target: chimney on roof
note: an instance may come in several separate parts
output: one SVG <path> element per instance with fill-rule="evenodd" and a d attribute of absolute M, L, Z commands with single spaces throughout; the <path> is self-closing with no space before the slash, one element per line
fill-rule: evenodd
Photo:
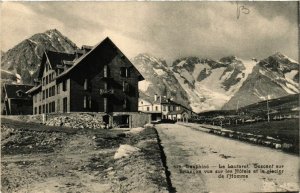
<path fill-rule="evenodd" d="M 92 50 L 93 46 L 84 45 L 83 44 L 81 49 L 85 51 L 85 53 L 90 52 L 88 51 Z"/>
<path fill-rule="evenodd" d="M 157 101 L 157 94 L 155 94 L 154 97 L 154 101 Z"/>

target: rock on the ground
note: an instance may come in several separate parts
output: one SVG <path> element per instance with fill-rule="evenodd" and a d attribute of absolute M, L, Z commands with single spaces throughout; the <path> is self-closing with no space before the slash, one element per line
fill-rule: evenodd
<path fill-rule="evenodd" d="M 124 144 L 126 145 L 120 145 L 119 149 L 117 151 L 114 156 L 114 159 L 121 159 L 119 158 L 127 157 L 135 153 L 136 152 L 140 151 L 140 149 L 132 146 L 130 145 Z"/>

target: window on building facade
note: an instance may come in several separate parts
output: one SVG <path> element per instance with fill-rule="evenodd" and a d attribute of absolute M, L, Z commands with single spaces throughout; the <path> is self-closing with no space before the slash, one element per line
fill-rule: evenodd
<path fill-rule="evenodd" d="M 55 101 L 53 101 L 52 104 L 52 112 L 55 112 Z"/>
<path fill-rule="evenodd" d="M 37 113 L 41 114 L 42 113 L 41 109 L 41 106 L 39 106 L 39 112 Z"/>
<path fill-rule="evenodd" d="M 158 106 L 155 106 L 155 110 L 158 111 Z"/>
<path fill-rule="evenodd" d="M 130 68 L 125 67 L 121 67 L 120 70 L 120 75 L 123 77 L 130 77 Z"/>
<path fill-rule="evenodd" d="M 51 102 L 47 105 L 48 107 L 49 113 L 52 113 L 52 102 Z"/>
<path fill-rule="evenodd" d="M 46 84 L 48 84 L 48 74 L 46 77 Z"/>
<path fill-rule="evenodd" d="M 84 90 L 88 90 L 88 79 L 84 79 Z"/>
<path fill-rule="evenodd" d="M 164 112 L 165 110 L 166 112 L 166 106 L 163 105 L 162 107 Z"/>
<path fill-rule="evenodd" d="M 48 98 L 48 89 L 46 89 L 46 98 Z"/>
<path fill-rule="evenodd" d="M 103 98 L 104 100 L 104 107 L 103 105 L 104 109 L 103 107 L 105 113 L 106 111 L 107 113 L 107 98 Z"/>
<path fill-rule="evenodd" d="M 34 110 L 34 114 L 37 114 L 37 107 L 35 107 Z"/>
<path fill-rule="evenodd" d="M 128 77 L 130 77 L 130 68 L 126 68 L 125 72 L 125 76 Z"/>
<path fill-rule="evenodd" d="M 44 101 L 45 97 L 45 90 L 43 90 L 42 93 L 42 98 Z"/>
<path fill-rule="evenodd" d="M 42 81 L 42 85 L 45 86 L 45 77 L 43 77 Z"/>
<path fill-rule="evenodd" d="M 55 96 L 55 86 L 52 86 L 52 96 Z"/>
<path fill-rule="evenodd" d="M 128 105 L 128 102 L 126 98 L 123 100 L 123 109 L 127 109 Z"/>
<path fill-rule="evenodd" d="M 150 107 L 147 107 L 147 111 L 150 111 Z"/>
<path fill-rule="evenodd" d="M 129 92 L 129 86 L 128 82 L 124 81 L 123 82 L 123 92 Z"/>
<path fill-rule="evenodd" d="M 67 80 L 64 80 L 63 83 L 63 91 L 67 91 Z"/>
<path fill-rule="evenodd" d="M 91 110 L 92 106 L 92 100 L 90 95 L 88 98 L 89 107 Z"/>
<path fill-rule="evenodd" d="M 63 99 L 63 112 L 67 112 L 67 97 L 66 97 L 64 98 Z"/>
<path fill-rule="evenodd" d="M 45 106 L 46 110 L 45 108 L 45 113 L 49 113 L 48 104 L 46 104 Z"/>
<path fill-rule="evenodd" d="M 42 107 L 42 112 L 45 113 L 45 103 Z"/>
<path fill-rule="evenodd" d="M 60 110 L 60 99 L 57 99 L 57 112 L 61 111 Z"/>
<path fill-rule="evenodd" d="M 173 106 L 170 106 L 170 111 L 173 111 Z"/>
<path fill-rule="evenodd" d="M 84 108 L 87 108 L 87 96 L 84 96 L 83 105 L 84 103 Z"/>
<path fill-rule="evenodd" d="M 60 94 L 60 83 L 58 83 L 57 86 L 57 94 Z"/>
<path fill-rule="evenodd" d="M 166 111 L 169 111 L 169 106 L 166 106 Z"/>
<path fill-rule="evenodd" d="M 103 72 L 103 77 L 107 78 L 108 76 L 108 69 L 107 65 L 104 65 Z"/>

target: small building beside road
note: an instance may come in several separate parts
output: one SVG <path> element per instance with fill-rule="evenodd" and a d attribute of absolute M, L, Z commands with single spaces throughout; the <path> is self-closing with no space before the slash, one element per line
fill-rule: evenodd
<path fill-rule="evenodd" d="M 2 86 L 1 99 L 2 107 L 1 111 L 2 110 L 1 114 L 4 115 L 28 115 L 32 114 L 32 108 L 33 106 L 32 99 L 31 95 L 27 94 L 26 91 L 34 87 L 30 85 L 18 84 L 5 84 Z"/>
<path fill-rule="evenodd" d="M 161 119 L 165 119 L 177 121 L 182 121 L 186 122 L 190 119 L 195 117 L 197 114 L 191 110 L 191 109 L 164 96 L 158 96 L 156 93 L 152 101 L 144 99 L 139 99 L 139 111 L 143 112 L 150 113 L 152 118 L 152 121 L 160 121 Z"/>

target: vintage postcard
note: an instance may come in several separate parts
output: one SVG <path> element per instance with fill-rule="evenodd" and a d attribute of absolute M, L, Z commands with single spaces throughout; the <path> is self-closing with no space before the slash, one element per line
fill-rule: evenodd
<path fill-rule="evenodd" d="M 33 1 L 15 2 L 5 1 L 0 3 L 1 17 L 1 184 L 1 193 L 105 193 L 109 192 L 194 193 L 209 192 L 216 193 L 247 192 L 299 192 L 299 2 L 293 1 L 272 2 L 268 1 L 234 1 L 230 2 L 192 1 L 126 1 L 72 1 Z"/>

